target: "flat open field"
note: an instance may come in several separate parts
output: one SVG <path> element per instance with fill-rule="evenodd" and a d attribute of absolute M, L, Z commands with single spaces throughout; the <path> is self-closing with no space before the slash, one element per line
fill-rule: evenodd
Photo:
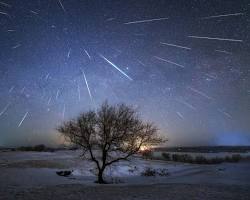
<path fill-rule="evenodd" d="M 122 162 L 111 168 L 106 170 L 106 179 L 111 180 L 111 176 L 115 184 L 99 185 L 94 183 L 95 177 L 92 170 L 92 164 L 88 161 L 81 161 L 79 158 L 80 152 L 76 151 L 59 151 L 51 153 L 41 152 L 42 153 L 30 152 L 4 152 L 0 153 L 0 199 L 34 199 L 38 200 L 43 199 L 206 199 L 250 199 L 250 169 L 250 162 L 245 161 L 238 163 L 226 163 L 215 165 L 200 165 L 177 163 L 161 161 L 144 160 L 139 157 L 134 157 L 131 163 Z M 157 169 L 164 169 L 168 171 L 168 176 L 145 177 L 140 174 L 146 167 Z M 55 172 L 61 169 L 66 169 L 73 170 L 73 174 L 68 177 L 60 177 Z"/>

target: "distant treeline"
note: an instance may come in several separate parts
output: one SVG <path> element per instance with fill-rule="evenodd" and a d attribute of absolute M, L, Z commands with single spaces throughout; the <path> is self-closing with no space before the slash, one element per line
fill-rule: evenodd
<path fill-rule="evenodd" d="M 156 148 L 153 150 L 158 151 L 175 152 L 190 152 L 207 153 L 215 153 L 224 152 L 239 153 L 243 153 L 250 152 L 250 146 L 199 146 L 195 147 L 162 147 Z"/>
<path fill-rule="evenodd" d="M 54 147 L 47 147 L 47 146 L 43 144 L 38 144 L 40 145 L 28 146 L 22 146 L 14 148 L 0 148 L 1 151 L 27 151 L 44 152 L 52 152 L 62 150 L 75 150 L 78 148 L 74 146 L 60 147 L 52 148 Z"/>
<path fill-rule="evenodd" d="M 22 146 L 15 149 L 18 151 L 30 151 L 45 152 L 54 152 L 55 150 L 55 148 L 46 147 L 45 145 L 41 144 L 40 145 L 30 146 Z"/>
<path fill-rule="evenodd" d="M 163 155 L 159 158 L 160 157 L 155 158 L 152 151 L 147 151 L 143 152 L 143 157 L 147 159 L 158 159 L 167 161 L 180 162 L 196 164 L 217 164 L 225 162 L 239 162 L 242 158 L 240 154 L 235 154 L 231 156 L 226 156 L 222 158 L 223 157 L 206 158 L 206 157 L 201 155 L 193 156 L 192 156 L 188 154 L 173 154 L 164 152 L 160 155 Z"/>

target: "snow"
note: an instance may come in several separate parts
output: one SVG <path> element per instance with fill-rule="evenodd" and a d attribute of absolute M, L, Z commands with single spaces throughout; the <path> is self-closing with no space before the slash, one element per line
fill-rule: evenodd
<path fill-rule="evenodd" d="M 202 165 L 183 163 L 168 162 L 159 160 L 148 160 L 142 159 L 139 155 L 132 158 L 130 162 L 122 161 L 107 168 L 104 176 L 106 180 L 117 180 L 125 184 L 143 184 L 174 183 L 197 184 L 202 183 L 206 184 L 213 183 L 234 184 L 243 185 L 250 184 L 249 179 L 250 181 L 250 162 L 248 161 L 237 163 L 224 163 L 216 165 Z M 1 176 L 0 185 L 17 185 L 21 187 L 30 186 L 69 184 L 75 183 L 88 184 L 93 184 L 96 179 L 95 163 L 87 160 L 81 160 L 79 151 L 58 151 L 56 152 L 47 153 L 41 152 L 8 152 L 0 153 L 0 160 Z M 55 172 L 63 169 L 49 168 L 44 168 L 39 166 L 29 165 L 29 161 L 37 161 L 61 163 L 65 164 L 65 170 L 73 170 L 72 176 L 67 177 L 59 177 Z M 165 170 L 170 174 L 167 176 L 145 177 L 140 174 L 147 168 L 158 170 Z M 25 168 L 19 166 L 24 162 L 25 162 Z M 12 167 L 5 167 L 11 163 Z M 20 165 L 15 165 L 17 163 Z"/>

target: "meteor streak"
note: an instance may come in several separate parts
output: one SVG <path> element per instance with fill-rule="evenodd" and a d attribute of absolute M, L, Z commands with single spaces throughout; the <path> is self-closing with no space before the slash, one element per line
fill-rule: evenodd
<path fill-rule="evenodd" d="M 222 110 L 223 109 L 218 109 L 219 112 L 223 114 L 227 117 L 231 119 L 232 119 L 232 116 L 228 113 Z"/>
<path fill-rule="evenodd" d="M 130 80 L 132 81 L 133 79 L 129 76 L 123 71 L 113 63 L 110 61 L 105 57 L 101 54 L 98 55 L 105 60 L 105 61 L 111 65 L 126 77 Z"/>
<path fill-rule="evenodd" d="M 160 44 L 168 46 L 175 47 L 188 50 L 191 50 L 191 48 L 183 46 L 173 44 L 162 42 L 160 42 Z"/>
<path fill-rule="evenodd" d="M 10 105 L 10 103 L 8 103 L 3 109 L 0 113 L 0 117 L 1 116 L 6 112 Z"/>
<path fill-rule="evenodd" d="M 47 104 L 49 106 L 51 102 L 52 98 L 53 97 L 50 97 Z"/>
<path fill-rule="evenodd" d="M 230 13 L 232 14 L 227 14 L 217 15 L 200 18 L 202 19 L 206 19 L 219 18 L 223 17 L 238 16 L 246 14 L 244 13 Z"/>
<path fill-rule="evenodd" d="M 10 19 L 10 15 L 8 13 L 0 11 L 0 15 L 4 15 L 9 17 Z"/>
<path fill-rule="evenodd" d="M 66 11 L 64 7 L 62 2 L 60 1 L 62 0 L 58 0 L 59 3 L 63 11 L 66 13 Z"/>
<path fill-rule="evenodd" d="M 185 101 L 181 100 L 177 100 L 178 102 L 184 105 L 193 110 L 196 110 L 196 108 L 192 105 L 188 103 Z"/>
<path fill-rule="evenodd" d="M 15 88 L 15 86 L 13 86 L 9 89 L 9 93 L 13 93 L 12 92 Z"/>
<path fill-rule="evenodd" d="M 0 2 L 0 5 L 2 5 L 6 7 L 11 7 L 11 5 L 4 2 Z"/>
<path fill-rule="evenodd" d="M 88 56 L 89 60 L 91 60 L 91 57 L 87 50 L 84 49 L 85 54 Z"/>
<path fill-rule="evenodd" d="M 85 83 L 89 94 L 89 96 L 92 102 L 92 100 L 93 100 L 90 89 L 88 83 L 84 70 L 81 69 Z"/>
<path fill-rule="evenodd" d="M 62 115 L 62 116 L 64 120 L 65 116 L 66 107 L 64 103 Z"/>
<path fill-rule="evenodd" d="M 56 100 L 57 100 L 59 96 L 60 90 L 58 88 L 56 95 Z"/>
<path fill-rule="evenodd" d="M 184 119 L 184 117 L 180 112 L 176 112 L 177 115 L 182 119 Z"/>
<path fill-rule="evenodd" d="M 106 21 L 112 21 L 116 19 L 114 18 L 110 18 L 106 19 Z"/>
<path fill-rule="evenodd" d="M 18 127 L 20 127 L 21 126 L 23 122 L 26 118 L 29 112 L 26 112 L 19 124 Z"/>
<path fill-rule="evenodd" d="M 80 87 L 78 83 L 77 87 L 78 93 L 78 98 L 80 102 L 81 98 Z"/>
<path fill-rule="evenodd" d="M 170 18 L 165 18 L 167 17 L 163 18 L 158 18 L 150 19 L 142 20 L 127 22 L 123 24 L 127 25 L 132 24 L 145 23 L 157 21 L 161 21 L 169 19 Z"/>
<path fill-rule="evenodd" d="M 25 90 L 25 87 L 23 87 L 21 91 L 21 94 L 23 94 Z"/>
<path fill-rule="evenodd" d="M 67 55 L 67 58 L 69 58 L 71 53 L 71 48 L 70 48 Z"/>
<path fill-rule="evenodd" d="M 49 79 L 50 73 L 48 73 L 45 78 L 45 82 L 46 81 Z"/>
<path fill-rule="evenodd" d="M 37 15 L 39 14 L 35 11 L 31 10 L 29 11 L 33 14 Z"/>
<path fill-rule="evenodd" d="M 230 55 L 232 55 L 232 53 L 224 50 L 214 50 L 217 52 L 224 53 Z"/>
<path fill-rule="evenodd" d="M 213 40 L 224 41 L 239 42 L 243 42 L 243 40 L 234 39 L 222 38 L 211 37 L 201 36 L 186 36 L 190 38 L 200 39 L 204 39 Z"/>
<path fill-rule="evenodd" d="M 12 49 L 15 49 L 21 46 L 21 44 L 18 44 L 14 46 L 13 45 Z"/>
<path fill-rule="evenodd" d="M 156 58 L 158 60 L 166 62 L 180 67 L 183 68 L 185 68 L 185 66 L 179 64 L 169 60 L 161 58 L 157 56 L 154 56 L 154 58 Z"/>
<path fill-rule="evenodd" d="M 212 74 L 206 73 L 205 75 L 210 78 L 215 79 L 217 79 L 217 76 Z"/>
<path fill-rule="evenodd" d="M 213 99 L 204 93 L 198 90 L 191 87 L 189 87 L 189 89 L 198 94 L 210 100 Z"/>
<path fill-rule="evenodd" d="M 142 61 L 138 60 L 138 61 L 142 66 L 146 66 Z"/>

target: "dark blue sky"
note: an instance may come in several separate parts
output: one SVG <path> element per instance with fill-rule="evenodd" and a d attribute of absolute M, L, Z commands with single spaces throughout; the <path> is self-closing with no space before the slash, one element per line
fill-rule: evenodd
<path fill-rule="evenodd" d="M 183 145 L 250 144 L 250 20 L 250 1 L 220 0 L 192 0 L 188 1 L 152 0 L 106 0 L 0 0 L 0 101 L 0 146 L 44 143 L 53 145 L 62 141 L 55 129 L 63 120 L 71 119 L 81 112 L 98 107 L 105 100 L 114 103 L 126 103 L 137 107 L 145 120 L 154 121 L 169 139 L 169 145 Z"/>

